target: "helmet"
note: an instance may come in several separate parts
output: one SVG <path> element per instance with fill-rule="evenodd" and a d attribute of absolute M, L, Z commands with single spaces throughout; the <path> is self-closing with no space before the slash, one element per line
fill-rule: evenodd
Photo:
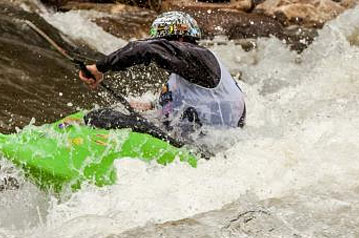
<path fill-rule="evenodd" d="M 171 11 L 162 14 L 157 17 L 152 24 L 150 31 L 150 37 L 155 38 L 173 36 L 177 36 L 192 37 L 195 39 L 201 39 L 201 31 L 195 19 L 188 14 L 183 12 L 177 11 Z"/>

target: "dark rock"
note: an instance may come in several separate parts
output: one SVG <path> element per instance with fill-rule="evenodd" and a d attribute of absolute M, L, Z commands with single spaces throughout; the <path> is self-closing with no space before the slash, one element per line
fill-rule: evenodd
<path fill-rule="evenodd" d="M 228 24 L 222 24 L 227 28 L 225 32 L 229 39 L 244 39 L 249 38 L 268 37 L 272 35 L 279 38 L 283 38 L 284 30 L 283 25 L 276 21 L 271 18 L 265 16 L 254 14 L 240 13 L 233 13 L 229 12 L 227 15 L 228 19 L 223 19 L 224 22 L 231 22 Z"/>
<path fill-rule="evenodd" d="M 1 128 L 1 132 L 6 132 L 13 131 L 15 126 L 21 127 L 28 124 L 32 118 L 35 118 L 37 124 L 41 124 L 59 119 L 61 116 L 74 112 L 76 106 L 87 107 L 97 101 L 96 99 L 83 85 L 79 80 L 73 80 L 77 78 L 76 69 L 72 63 L 66 59 L 53 49 L 47 41 L 25 23 L 26 19 L 40 28 L 69 53 L 73 55 L 80 54 L 90 58 L 97 58 L 101 55 L 79 45 L 74 45 L 64 40 L 60 33 L 37 14 L 24 11 L 19 8 L 15 8 L 7 4 L 0 3 L 0 76 L 2 80 L 0 82 L 0 121 L 5 122 Z M 75 107 L 70 107 L 67 105 L 70 101 Z M 59 96 L 60 91 L 63 95 Z"/>
<path fill-rule="evenodd" d="M 201 2 L 193 0 L 163 0 L 162 2 L 161 11 L 167 11 L 181 9 L 196 9 L 199 11 L 209 11 L 207 10 L 214 11 L 222 10 L 235 11 L 242 11 L 247 12 L 251 11 L 254 5 L 252 0 L 238 0 L 222 1 L 222 3 L 219 3 L 219 1 L 215 1 L 207 2 L 208 1 Z"/>
<path fill-rule="evenodd" d="M 237 11 L 228 11 L 222 10 L 207 12 L 209 11 L 198 11 L 195 9 L 185 9 L 184 11 L 188 12 L 196 18 L 203 31 L 205 38 L 212 38 L 217 35 L 226 35 L 230 40 L 247 39 L 255 39 L 259 37 L 267 37 L 274 36 L 284 41 L 290 45 L 292 49 L 301 52 L 310 44 L 317 35 L 317 31 L 303 27 L 286 27 L 278 21 L 270 17 L 258 14 L 253 14 Z"/>
<path fill-rule="evenodd" d="M 105 4 L 83 3 L 79 3 L 69 2 L 69 3 L 59 8 L 59 10 L 63 11 L 76 10 L 93 10 L 106 13 L 111 14 L 111 17 L 105 17 L 97 18 L 93 19 L 93 23 L 94 22 L 105 30 L 113 35 L 126 40 L 136 38 L 138 39 L 147 37 L 151 25 L 157 14 L 156 12 L 149 9 L 145 9 L 137 7 L 121 4 Z"/>
<path fill-rule="evenodd" d="M 252 0 L 252 3 L 255 5 L 257 5 L 267 0 Z"/>
<path fill-rule="evenodd" d="M 140 39 L 148 37 L 148 31 L 145 31 L 150 28 L 150 26 L 154 18 L 150 17 L 139 18 L 136 22 L 130 20 L 133 19 L 133 15 L 131 16 L 122 15 L 115 18 L 106 17 L 95 20 L 95 23 L 103 28 L 107 32 L 111 33 L 111 34 L 123 39 L 128 40 L 132 38 Z"/>
<path fill-rule="evenodd" d="M 69 1 L 67 0 L 42 0 L 40 1 L 46 5 L 48 5 L 58 7 L 67 3 Z"/>
<path fill-rule="evenodd" d="M 254 12 L 268 15 L 280 21 L 285 25 L 300 24 L 304 26 L 309 27 L 321 28 L 324 24 L 326 22 L 334 18 L 343 12 L 347 9 L 352 7 L 358 4 L 358 0 L 335 1 L 331 0 L 302 0 L 304 1 L 292 0 L 283 1 L 281 0 L 272 0 L 270 1 L 266 0 L 256 6 Z"/>
<path fill-rule="evenodd" d="M 313 40 L 313 36 L 316 36 L 312 32 L 308 32 L 305 27 L 296 32 L 285 29 L 289 26 L 294 25 L 301 25 L 302 19 L 298 17 L 294 21 L 290 22 L 283 12 L 277 11 L 274 17 L 264 15 L 265 11 L 260 8 L 256 9 L 256 13 L 248 13 L 234 9 L 230 9 L 224 4 L 198 3 L 194 3 L 189 0 L 183 0 L 182 2 L 170 1 L 163 2 L 162 7 L 162 11 L 171 10 L 178 10 L 187 12 L 196 18 L 203 31 L 204 38 L 210 39 L 218 35 L 226 35 L 230 40 L 235 39 L 252 39 L 260 37 L 265 37 L 274 36 L 290 44 L 291 48 L 300 52 L 308 46 Z M 99 4 L 89 3 L 69 2 L 58 9 L 64 11 L 80 9 L 85 10 L 94 10 L 110 14 L 113 16 L 93 19 L 94 22 L 108 32 L 120 38 L 128 40 L 134 38 L 139 39 L 148 37 L 148 33 L 152 22 L 158 14 L 154 11 L 122 4 Z M 238 6 L 244 7 L 249 4 L 245 1 L 241 1 Z M 264 1 L 253 1 L 252 4 L 259 4 Z M 183 1 L 184 5 L 180 5 Z M 234 3 L 227 3 L 233 5 Z"/>
<path fill-rule="evenodd" d="M 47 5 L 54 6 L 58 7 L 63 6 L 70 2 L 85 3 L 83 2 L 98 3 L 114 3 L 117 1 L 115 0 L 41 0 L 41 2 Z"/>
<path fill-rule="evenodd" d="M 40 1 L 46 5 L 54 7 L 59 10 L 61 10 L 64 6 L 69 5 L 73 5 L 86 3 L 101 4 L 123 4 L 145 8 L 150 8 L 155 10 L 159 10 L 161 6 L 161 0 L 42 0 Z"/>
<path fill-rule="evenodd" d="M 288 45 L 290 45 L 291 49 L 296 51 L 299 53 L 306 49 L 314 40 L 318 35 L 318 33 L 317 29 L 313 28 L 307 28 L 302 26 L 296 25 L 292 25 L 288 27 L 287 26 L 284 30 L 284 35 L 286 36 L 282 39 L 285 40 Z"/>
<path fill-rule="evenodd" d="M 99 91 L 91 92 L 78 78 L 77 71 L 75 65 L 56 51 L 45 39 L 27 25 L 25 20 L 30 21 L 44 32 L 69 54 L 91 63 L 104 56 L 83 44 L 72 40 L 68 42 L 69 36 L 63 37 L 61 33 L 38 15 L 34 13 L 27 12 L 18 7 L 0 2 L 0 79 L 0 126 L 0 133 L 14 132 L 15 127 L 22 127 L 29 124 L 32 118 L 36 119 L 37 125 L 55 121 L 66 115 L 81 109 L 92 109 L 94 104 L 102 106 L 117 103 L 113 96 L 100 88 Z M 112 78 L 108 84 L 123 94 L 139 94 L 149 90 L 159 89 L 167 74 L 154 66 L 146 67 L 146 71 L 140 65 L 124 72 L 120 72 L 114 75 L 108 74 L 107 78 Z"/>

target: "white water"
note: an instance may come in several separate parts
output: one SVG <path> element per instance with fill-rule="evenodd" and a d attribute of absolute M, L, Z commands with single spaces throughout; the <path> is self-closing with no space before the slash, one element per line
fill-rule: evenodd
<path fill-rule="evenodd" d="M 200 161 L 196 170 L 178 162 L 166 167 L 130 160 L 117 161 L 119 179 L 116 185 L 104 188 L 87 186 L 62 202 L 41 193 L 26 185 L 11 198 L 5 199 L 7 206 L 23 207 L 25 195 L 30 206 L 23 215 L 18 211 L 12 219 L 13 225 L 4 222 L 6 215 L 0 217 L 0 237 L 104 237 L 150 223 L 157 223 L 189 217 L 195 214 L 221 208 L 225 204 L 240 199 L 248 193 L 254 194 L 258 201 L 273 198 L 283 201 L 293 200 L 300 204 L 288 203 L 280 212 L 283 217 L 296 216 L 300 220 L 306 221 L 305 225 L 296 223 L 294 219 L 287 221 L 289 228 L 299 231 L 303 237 L 340 237 L 359 237 L 358 230 L 353 229 L 359 225 L 358 217 L 359 191 L 359 48 L 347 41 L 359 33 L 359 8 L 348 11 L 324 27 L 317 40 L 299 57 L 276 39 L 260 39 L 257 50 L 247 53 L 234 45 L 212 47 L 233 72 L 242 71 L 244 81 L 240 84 L 245 92 L 248 110 L 247 125 L 244 130 L 233 130 L 226 136 L 214 133 L 213 141 L 237 141 L 231 148 L 208 161 Z M 68 28 L 78 29 L 77 25 L 69 22 L 68 16 L 59 14 L 50 22 L 59 27 L 62 23 Z M 91 41 L 106 44 L 103 40 L 108 34 L 98 31 Z M 94 28 L 81 23 L 83 35 L 90 35 Z M 67 28 L 67 33 L 73 36 L 79 32 Z M 76 17 L 78 13 L 67 13 Z M 330 230 L 332 225 L 338 230 Z"/>
<path fill-rule="evenodd" d="M 89 46 L 96 50 L 106 54 L 110 53 L 114 50 L 118 48 L 123 47 L 126 43 L 126 41 L 118 38 L 104 31 L 91 20 L 101 17 L 105 17 L 106 14 L 93 11 L 72 11 L 65 13 L 56 13 L 44 12 L 42 15 L 48 22 L 73 39 L 84 42 Z"/>

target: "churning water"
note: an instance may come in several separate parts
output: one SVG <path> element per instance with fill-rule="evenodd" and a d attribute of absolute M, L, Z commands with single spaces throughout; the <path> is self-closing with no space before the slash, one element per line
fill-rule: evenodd
<path fill-rule="evenodd" d="M 246 127 L 226 133 L 212 132 L 211 141 L 225 143 L 228 148 L 209 160 L 201 160 L 195 169 L 178 162 L 165 167 L 140 161 L 124 159 L 116 162 L 119 178 L 116 185 L 103 188 L 88 186 L 73 194 L 60 199 L 43 193 L 24 181 L 20 190 L 2 192 L 0 200 L 0 237 L 121 237 L 121 233 L 131 228 L 185 218 L 204 212 L 219 209 L 224 205 L 236 201 L 240 212 L 259 207 L 273 215 L 273 220 L 259 219 L 252 230 L 238 229 L 235 237 L 359 237 L 359 42 L 359 7 L 347 11 L 336 19 L 326 24 L 313 44 L 300 55 L 290 51 L 284 43 L 274 38 L 258 40 L 256 49 L 246 52 L 232 42 L 211 47 L 235 75 L 240 70 L 242 79 L 240 83 L 245 93 L 248 111 Z M 114 41 L 112 50 L 123 43 L 89 24 L 85 24 L 86 15 L 80 12 L 47 14 L 46 19 L 60 29 L 67 29 L 66 33 L 73 37 L 85 36 L 83 40 L 105 46 L 100 51 L 109 52 L 109 41 Z M 282 227 L 277 232 L 260 230 L 267 223 L 274 227 Z M 212 224 L 220 223 L 219 218 L 208 216 Z M 222 231 L 217 237 L 231 237 L 231 233 Z M 73 23 L 73 17 L 84 20 Z M 81 25 L 81 32 L 74 30 Z M 3 170 L 10 166 L 2 165 Z M 208 230 L 208 237 L 212 235 Z"/>

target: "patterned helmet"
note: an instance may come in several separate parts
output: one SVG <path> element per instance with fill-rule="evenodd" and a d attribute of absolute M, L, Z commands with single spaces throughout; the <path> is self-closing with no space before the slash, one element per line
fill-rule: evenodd
<path fill-rule="evenodd" d="M 185 36 L 192 37 L 196 39 L 201 39 L 201 31 L 195 19 L 188 14 L 183 12 L 177 11 L 171 11 L 162 14 L 158 16 L 152 24 L 150 32 L 150 36 L 153 38 L 165 37 L 170 36 Z"/>

